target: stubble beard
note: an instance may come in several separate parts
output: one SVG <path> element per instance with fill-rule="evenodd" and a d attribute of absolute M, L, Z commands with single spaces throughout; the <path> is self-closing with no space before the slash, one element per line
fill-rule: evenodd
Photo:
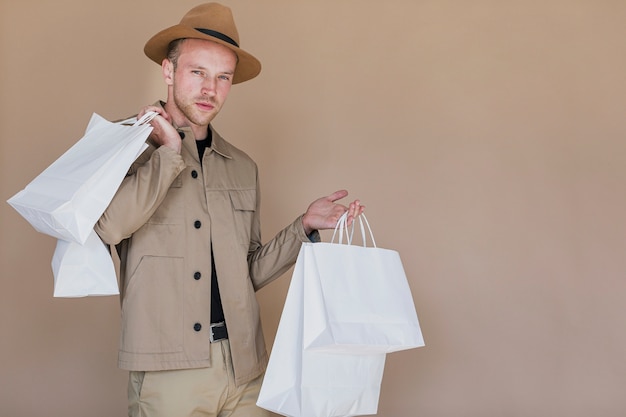
<path fill-rule="evenodd" d="M 210 113 L 202 112 L 195 106 L 195 99 L 189 99 L 187 100 L 183 99 L 176 94 L 174 94 L 174 101 L 177 107 L 187 120 L 191 123 L 198 126 L 208 126 L 215 116 L 217 115 L 219 108 L 213 100 L 202 99 L 197 101 L 208 102 L 214 106 L 214 109 Z"/>

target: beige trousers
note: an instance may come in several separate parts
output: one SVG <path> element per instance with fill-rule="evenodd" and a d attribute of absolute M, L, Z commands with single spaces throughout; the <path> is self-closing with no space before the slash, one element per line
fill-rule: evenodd
<path fill-rule="evenodd" d="M 271 412 L 255 406 L 259 394 L 263 375 L 243 386 L 235 387 L 229 340 L 223 340 L 211 344 L 212 367 L 206 368 L 148 372 L 130 371 L 128 389 L 129 405 L 129 417 L 269 417 Z"/>

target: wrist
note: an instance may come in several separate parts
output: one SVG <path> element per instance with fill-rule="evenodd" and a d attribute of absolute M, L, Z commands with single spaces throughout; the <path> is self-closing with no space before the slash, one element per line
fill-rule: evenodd
<path fill-rule="evenodd" d="M 304 231 L 307 236 L 311 235 L 316 229 L 310 225 L 307 214 L 305 213 L 302 217 L 302 222 L 301 220 L 302 226 Z"/>

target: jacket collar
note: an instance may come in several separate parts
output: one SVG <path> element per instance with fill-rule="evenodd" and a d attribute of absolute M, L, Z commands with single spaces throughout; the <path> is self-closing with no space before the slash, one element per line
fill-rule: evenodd
<path fill-rule="evenodd" d="M 211 124 L 209 127 L 212 132 L 212 140 L 211 149 L 227 159 L 232 159 L 232 156 L 230 152 L 230 149 L 226 140 L 221 137 L 215 130 Z"/>
<path fill-rule="evenodd" d="M 227 142 L 216 131 L 211 125 L 209 127 L 212 133 L 212 140 L 210 148 L 206 151 L 213 151 L 225 158 L 232 159 L 232 156 Z M 190 127 L 185 127 L 176 129 L 184 134 L 183 145 L 191 155 L 193 155 L 197 162 L 199 162 L 197 149 L 195 141 L 196 140 Z"/>

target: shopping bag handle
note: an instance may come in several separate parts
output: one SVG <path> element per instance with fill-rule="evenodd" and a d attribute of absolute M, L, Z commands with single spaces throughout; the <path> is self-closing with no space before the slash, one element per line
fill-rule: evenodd
<path fill-rule="evenodd" d="M 365 248 L 367 242 L 365 230 L 366 225 L 372 242 L 372 247 L 377 247 L 375 241 L 372 230 L 366 217 L 364 214 L 359 215 L 352 223 L 350 230 L 348 230 L 347 221 L 348 212 L 345 212 L 339 219 L 334 229 L 333 235 L 331 241 L 332 244 L 335 240 L 335 236 L 339 230 L 339 234 L 337 243 L 343 244 L 343 235 L 345 230 L 346 236 L 346 241 L 348 245 L 351 245 L 353 240 L 354 228 L 357 219 L 358 219 L 361 231 L 362 239 L 362 243 Z"/>
<path fill-rule="evenodd" d="M 158 113 L 154 111 L 147 111 L 142 117 L 138 119 L 134 116 L 130 118 L 116 122 L 117 124 L 137 126 L 145 124 L 149 122 L 158 115 Z"/>
<path fill-rule="evenodd" d="M 132 125 L 136 126 L 148 123 L 154 118 L 158 115 L 158 113 L 154 111 L 148 111 Z"/>

